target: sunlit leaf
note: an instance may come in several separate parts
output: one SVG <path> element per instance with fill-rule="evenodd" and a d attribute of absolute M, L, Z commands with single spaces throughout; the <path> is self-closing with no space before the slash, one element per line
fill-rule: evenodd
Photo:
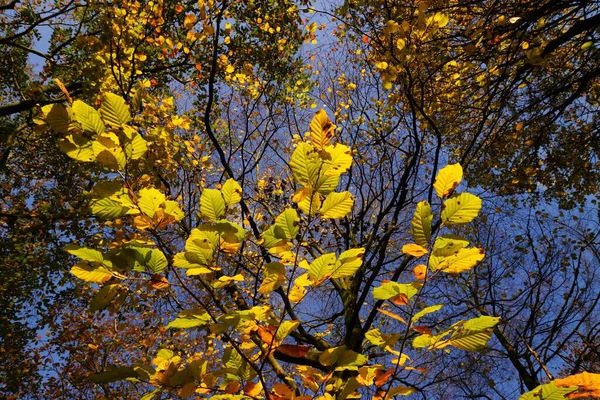
<path fill-rule="evenodd" d="M 179 313 L 177 318 L 169 323 L 166 328 L 186 329 L 201 326 L 207 325 L 211 320 L 210 315 L 204 311 L 193 309 L 194 310 L 189 310 Z"/>
<path fill-rule="evenodd" d="M 73 117 L 81 126 L 83 130 L 90 133 L 99 134 L 105 132 L 105 127 L 103 123 L 99 112 L 93 108 L 86 104 L 80 100 L 75 100 L 72 106 Z"/>
<path fill-rule="evenodd" d="M 420 257 L 428 253 L 428 250 L 424 247 L 417 244 L 412 243 L 410 244 L 403 245 L 402 250 L 403 253 L 406 254 L 416 257 Z"/>
<path fill-rule="evenodd" d="M 129 108 L 122 97 L 112 93 L 105 93 L 102 99 L 101 107 L 99 108 L 99 112 L 104 122 L 114 126 L 119 126 L 127 124 L 131 120 L 131 116 L 129 112 Z"/>
<path fill-rule="evenodd" d="M 335 192 L 329 193 L 323 202 L 320 211 L 322 218 L 329 219 L 336 219 L 345 217 L 351 211 L 354 204 L 354 199 L 351 193 L 347 191 L 339 193 Z"/>
<path fill-rule="evenodd" d="M 521 395 L 518 400 L 565 400 L 569 394 L 577 390 L 577 386 L 573 386 L 561 387 L 557 386 L 555 381 L 551 381 L 551 382 L 538 386 L 534 389 Z"/>
<path fill-rule="evenodd" d="M 225 201 L 222 194 L 219 190 L 215 189 L 204 189 L 201 196 L 200 203 L 200 208 L 202 215 L 212 221 L 215 221 L 219 219 L 224 215 L 225 207 Z"/>
<path fill-rule="evenodd" d="M 482 202 L 480 198 L 469 193 L 454 194 L 444 202 L 441 216 L 443 224 L 464 224 L 470 222 L 477 217 L 481 208 Z"/>
<path fill-rule="evenodd" d="M 318 175 L 322 162 L 318 154 L 318 150 L 312 145 L 308 143 L 302 142 L 297 146 L 292 155 L 290 162 L 290 166 L 295 180 L 300 184 L 306 187 L 312 187 L 316 185 Z"/>
<path fill-rule="evenodd" d="M 146 215 L 151 218 L 153 218 L 157 210 L 163 206 L 165 202 L 165 195 L 157 189 L 153 188 L 144 188 L 139 191 L 138 205 L 141 211 Z"/>
<path fill-rule="evenodd" d="M 311 263 L 308 272 L 309 276 L 316 281 L 320 281 L 327 278 L 331 276 L 337 260 L 335 253 L 328 253 L 320 256 Z"/>
<path fill-rule="evenodd" d="M 413 324 L 417 322 L 420 318 L 426 315 L 434 312 L 437 311 L 443 307 L 443 304 L 437 304 L 439 305 L 435 305 L 429 306 L 418 312 L 412 317 L 411 321 Z"/>
<path fill-rule="evenodd" d="M 357 248 L 355 249 L 350 249 L 341 253 L 334 267 L 333 272 L 331 276 L 333 278 L 339 278 L 350 277 L 355 274 L 357 270 L 362 266 L 365 249 L 363 248 Z"/>
<path fill-rule="evenodd" d="M 334 135 L 335 126 L 329 119 L 326 112 L 322 109 L 315 114 L 310 124 L 310 140 L 313 145 L 319 150 L 323 150 L 331 141 Z"/>
<path fill-rule="evenodd" d="M 405 295 L 409 299 L 413 297 L 418 291 L 421 287 L 423 283 L 416 282 L 405 284 L 394 282 L 385 282 L 381 286 L 373 288 L 373 298 L 380 300 L 387 300 L 391 298 L 395 297 L 399 295 Z"/>
<path fill-rule="evenodd" d="M 274 227 L 274 233 L 276 238 L 283 239 L 295 239 L 298 234 L 299 230 L 299 224 L 300 220 L 297 213 L 295 209 L 291 208 L 287 208 L 284 212 L 279 215 L 276 219 Z"/>
<path fill-rule="evenodd" d="M 77 264 L 70 269 L 70 273 L 82 280 L 87 281 L 85 282 L 103 283 L 111 279 L 113 275 L 109 270 L 102 266 L 98 267 L 92 265 L 86 262 L 82 262 Z"/>
<path fill-rule="evenodd" d="M 55 131 L 59 133 L 68 134 L 69 132 L 69 126 L 72 116 L 72 112 L 70 108 L 68 108 L 61 104 L 49 104 L 42 107 L 41 110 L 44 116 L 46 123 Z"/>
<path fill-rule="evenodd" d="M 461 181 L 463 176 L 463 172 L 462 168 L 460 164 L 452 164 L 443 168 L 439 171 L 434 184 L 434 188 L 438 196 L 438 197 L 442 198 L 447 196 L 453 192 L 455 188 L 459 185 Z"/>
<path fill-rule="evenodd" d="M 235 180 L 230 178 L 226 180 L 221 190 L 225 202 L 227 206 L 231 206 L 240 202 L 242 193 L 242 188 Z"/>
<path fill-rule="evenodd" d="M 337 143 L 334 145 L 328 145 L 320 154 L 320 156 L 323 161 L 322 173 L 326 176 L 337 177 L 348 171 L 348 170 L 352 164 L 352 160 L 351 149 L 347 146 Z"/>
<path fill-rule="evenodd" d="M 485 250 L 478 248 L 461 248 L 457 253 L 441 258 L 435 269 L 441 270 L 447 273 L 459 273 L 470 270 L 480 262 L 485 256 Z"/>
<path fill-rule="evenodd" d="M 570 398 L 600 398 L 600 373 L 595 373 L 584 372 L 577 374 L 568 376 L 554 381 L 558 387 L 564 388 L 568 388 L 576 386 L 579 388 L 576 392 L 567 397 Z"/>

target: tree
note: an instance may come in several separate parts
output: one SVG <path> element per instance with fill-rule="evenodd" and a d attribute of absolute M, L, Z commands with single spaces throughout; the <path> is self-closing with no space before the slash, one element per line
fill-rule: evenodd
<path fill-rule="evenodd" d="M 0 110 L 10 128 L 2 149 L 3 183 L 2 230 L 6 303 L 2 338 L 20 344 L 9 356 L 24 366 L 2 371 L 4 393 L 31 397 L 25 382 L 45 382 L 43 397 L 117 397 L 164 396 L 353 397 L 355 392 L 382 398 L 411 393 L 425 397 L 512 397 L 531 389 L 583 396 L 596 390 L 587 374 L 550 382 L 559 372 L 579 373 L 598 339 L 594 311 L 599 296 L 593 284 L 598 258 L 593 216 L 579 226 L 522 209 L 522 204 L 559 200 L 560 207 L 589 206 L 587 195 L 596 193 L 595 90 L 597 85 L 596 6 L 593 2 L 457 2 L 347 2 L 336 9 L 310 12 L 308 2 L 184 2 L 177 4 L 123 1 L 56 4 L 43 15 L 44 4 L 6 5 L 3 44 L 20 59 L 5 57 L 6 68 L 19 72 L 5 82 L 7 96 Z M 27 54 L 39 53 L 30 37 L 48 20 L 55 24 L 43 71 L 22 68 Z M 461 178 L 465 166 L 470 187 L 484 199 L 483 217 L 467 225 L 480 212 L 479 196 L 453 193 Z M 45 307 L 25 318 L 21 304 L 30 304 L 35 296 L 44 296 Z M 26 266 L 37 266 L 34 273 L 11 273 Z M 34 338 L 44 325 L 49 330 L 46 339 Z M 584 151 L 575 159 L 565 149 Z M 567 358 L 580 347 L 582 358 Z M 566 135 L 576 125 L 582 134 Z M 523 214 L 530 223 L 514 223 Z"/>

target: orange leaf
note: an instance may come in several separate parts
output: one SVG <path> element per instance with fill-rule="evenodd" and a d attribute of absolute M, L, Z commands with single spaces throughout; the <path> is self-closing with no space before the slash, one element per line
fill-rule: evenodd
<path fill-rule="evenodd" d="M 295 394 L 293 390 L 287 385 L 283 383 L 278 383 L 274 384 L 272 389 L 274 394 L 279 397 L 285 399 L 293 399 L 295 398 Z"/>
<path fill-rule="evenodd" d="M 244 394 L 251 397 L 255 397 L 259 395 L 262 391 L 262 386 L 260 383 L 248 382 L 244 385 L 243 391 L 244 389 Z"/>
<path fill-rule="evenodd" d="M 386 383 L 392 374 L 394 370 L 393 368 L 389 368 L 385 373 L 382 370 L 378 370 L 376 373 L 375 386 L 380 387 Z"/>
<path fill-rule="evenodd" d="M 311 348 L 310 346 L 294 345 L 281 345 L 276 349 L 280 352 L 284 354 L 295 358 L 299 358 L 304 356 Z"/>
<path fill-rule="evenodd" d="M 409 299 L 407 295 L 402 293 L 401 293 L 390 299 L 390 301 L 396 305 L 401 306 L 409 304 Z"/>
<path fill-rule="evenodd" d="M 418 264 L 413 270 L 413 271 L 415 278 L 416 279 L 420 280 L 424 280 L 427 274 L 427 268 L 425 265 L 421 264 Z"/>
<path fill-rule="evenodd" d="M 233 394 L 238 392 L 240 388 L 241 385 L 239 381 L 232 381 L 227 384 L 225 388 L 225 392 L 228 394 Z"/>
<path fill-rule="evenodd" d="M 428 253 L 428 251 L 425 247 L 412 243 L 408 244 L 407 244 L 402 247 L 402 251 L 404 254 L 408 254 L 413 256 L 416 257 L 420 257 Z"/>
<path fill-rule="evenodd" d="M 415 367 L 407 366 L 403 368 L 406 370 L 413 370 L 418 371 L 424 373 L 428 372 L 427 371 L 425 368 Z"/>
<path fill-rule="evenodd" d="M 193 396 L 195 393 L 197 386 L 195 382 L 189 382 L 184 385 L 179 391 L 179 396 L 183 398 L 187 398 Z"/>
<path fill-rule="evenodd" d="M 271 327 L 258 326 L 257 333 L 263 342 L 269 345 L 274 345 L 276 344 L 276 340 L 274 334 L 276 330 L 274 327 L 270 326 Z"/>
<path fill-rule="evenodd" d="M 406 321 L 400 316 L 389 311 L 381 308 L 378 308 L 378 311 L 383 314 L 387 316 L 395 319 L 405 324 L 406 325 L 408 325 Z"/>
<path fill-rule="evenodd" d="M 555 380 L 556 385 L 560 387 L 575 386 L 579 387 L 577 391 L 566 396 L 569 398 L 600 398 L 600 374 L 584 372 L 579 374 L 569 376 L 565 378 Z"/>
<path fill-rule="evenodd" d="M 430 335 L 432 334 L 432 330 L 429 328 L 425 326 L 413 326 L 412 329 L 421 334 L 425 334 Z"/>
<path fill-rule="evenodd" d="M 169 282 L 168 281 L 165 277 L 158 275 L 154 274 L 156 275 L 152 275 L 150 282 L 150 285 L 155 289 L 163 289 L 168 287 L 169 286 Z"/>
<path fill-rule="evenodd" d="M 363 43 L 368 43 L 369 41 L 369 39 L 367 35 L 363 35 L 362 39 Z"/>

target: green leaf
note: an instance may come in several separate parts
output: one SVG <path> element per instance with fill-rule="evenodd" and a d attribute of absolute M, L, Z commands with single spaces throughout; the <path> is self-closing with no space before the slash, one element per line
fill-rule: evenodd
<path fill-rule="evenodd" d="M 263 275 L 264 277 L 260 287 L 259 287 L 258 291 L 263 294 L 268 294 L 280 287 L 285 281 L 285 267 L 282 263 L 276 262 L 272 262 L 267 264 L 263 267 Z"/>
<path fill-rule="evenodd" d="M 431 224 L 433 216 L 432 214 L 431 207 L 427 201 L 420 201 L 417 205 L 411 224 L 412 228 L 412 233 L 415 243 L 424 247 L 428 246 L 431 236 Z"/>
<path fill-rule="evenodd" d="M 476 218 L 481 208 L 482 202 L 480 198 L 469 193 L 454 194 L 444 202 L 441 216 L 443 224 L 464 224 L 470 222 L 475 218 Z"/>
<path fill-rule="evenodd" d="M 408 299 L 412 298 L 418 291 L 421 288 L 422 284 L 421 282 L 413 282 L 408 284 L 404 284 L 395 282 L 385 282 L 380 286 L 373 289 L 373 298 L 380 300 L 387 300 L 391 298 L 395 297 L 401 294 L 407 296 Z"/>
<path fill-rule="evenodd" d="M 145 393 L 140 399 L 141 400 L 150 400 L 154 399 L 155 396 L 160 393 L 160 389 L 154 389 L 153 391 Z"/>
<path fill-rule="evenodd" d="M 341 253 L 336 263 L 331 278 L 343 278 L 352 276 L 358 269 L 362 266 L 365 249 L 363 248 L 358 248 L 354 249 L 350 249 Z"/>
<path fill-rule="evenodd" d="M 158 190 L 154 188 L 144 188 L 139 191 L 138 206 L 142 212 L 150 218 L 154 218 L 156 211 L 164 205 L 166 199 L 165 195 Z"/>
<path fill-rule="evenodd" d="M 184 218 L 184 214 L 180 207 L 178 202 L 171 200 L 166 200 L 164 204 L 165 204 L 164 209 L 164 213 L 170 216 L 176 221 L 180 221 Z"/>
<path fill-rule="evenodd" d="M 231 206 L 240 202 L 242 197 L 242 187 L 233 179 L 231 178 L 226 180 L 221 190 L 225 202 L 227 206 Z"/>
<path fill-rule="evenodd" d="M 131 140 L 125 141 L 123 142 L 124 146 L 125 153 L 127 157 L 134 160 L 142 157 L 146 153 L 147 149 L 147 144 L 146 140 L 141 137 L 142 136 L 136 133 Z"/>
<path fill-rule="evenodd" d="M 449 165 L 441 169 L 438 174 L 434 183 L 434 188 L 438 196 L 441 198 L 448 196 L 460 183 L 462 179 L 463 175 L 463 170 L 459 163 Z"/>
<path fill-rule="evenodd" d="M 104 122 L 114 126 L 119 126 L 127 124 L 131 119 L 129 108 L 122 97 L 112 93 L 105 93 L 102 99 L 101 108 L 100 106 L 99 112 Z"/>
<path fill-rule="evenodd" d="M 310 265 L 308 272 L 309 276 L 316 281 L 320 281 L 324 279 L 329 278 L 333 272 L 334 267 L 336 263 L 336 257 L 335 253 L 328 253 L 322 255 L 313 261 Z"/>
<path fill-rule="evenodd" d="M 153 274 L 158 274 L 166 269 L 168 262 L 163 252 L 158 249 L 136 248 L 135 249 L 141 257 L 140 256 L 139 262 Z"/>
<path fill-rule="evenodd" d="M 374 345 L 379 346 L 393 346 L 397 342 L 401 335 L 399 334 L 385 334 L 379 331 L 379 329 L 372 329 L 365 334 L 365 338 Z"/>
<path fill-rule="evenodd" d="M 181 312 L 176 319 L 170 322 L 166 327 L 169 328 L 184 329 L 207 325 L 211 320 L 211 318 L 209 314 L 203 311 L 196 309 Z"/>
<path fill-rule="evenodd" d="M 354 204 L 354 199 L 351 193 L 347 191 L 339 193 L 335 192 L 329 193 L 323 203 L 320 211 L 322 218 L 329 219 L 336 219 L 345 217 L 349 213 L 350 213 Z"/>
<path fill-rule="evenodd" d="M 534 389 L 521 395 L 518 400 L 565 400 L 567 399 L 566 395 L 570 394 L 579 388 L 576 386 L 558 387 L 554 381 L 538 386 Z"/>
<path fill-rule="evenodd" d="M 122 216 L 126 214 L 130 209 L 109 198 L 103 198 L 90 201 L 90 209 L 92 214 L 106 220 L 113 220 Z"/>
<path fill-rule="evenodd" d="M 299 218 L 296 210 L 292 208 L 287 208 L 284 212 L 277 217 L 275 222 L 274 229 L 274 234 L 276 238 L 283 239 L 295 239 L 298 234 L 299 230 Z"/>
<path fill-rule="evenodd" d="M 185 258 L 193 263 L 208 266 L 212 263 L 213 255 L 219 244 L 219 239 L 220 235 L 216 227 L 206 224 L 202 224 L 197 228 L 192 230 L 185 246 L 186 249 Z"/>
<path fill-rule="evenodd" d="M 92 299 L 90 303 L 90 311 L 98 311 L 102 310 L 108 306 L 118 293 L 119 289 L 121 285 L 117 284 L 112 284 L 108 285 L 105 285 Z"/>
<path fill-rule="evenodd" d="M 420 318 L 426 315 L 434 312 L 437 311 L 443 307 L 443 304 L 437 304 L 439 305 L 435 305 L 429 306 L 418 312 L 412 317 L 411 322 L 413 324 L 417 322 Z"/>
<path fill-rule="evenodd" d="M 84 131 L 97 134 L 103 133 L 105 131 L 105 127 L 100 116 L 99 112 L 90 106 L 79 100 L 75 100 L 72 106 L 73 116 L 75 120 L 79 123 Z"/>
<path fill-rule="evenodd" d="M 95 374 L 91 375 L 88 379 L 92 382 L 100 384 L 105 384 L 127 379 L 128 378 L 135 378 L 138 376 L 136 372 L 133 367 L 117 366 L 109 366 L 105 371 Z"/>
<path fill-rule="evenodd" d="M 75 256 L 85 261 L 94 262 L 101 264 L 105 262 L 103 254 L 99 251 L 94 249 L 83 247 L 74 244 L 70 244 L 66 246 L 65 245 L 64 250 L 70 254 Z"/>
<path fill-rule="evenodd" d="M 200 203 L 200 210 L 203 216 L 207 218 L 212 221 L 215 221 L 219 219 L 224 215 L 225 207 L 225 202 L 222 194 L 219 190 L 215 189 L 204 189 L 201 196 Z"/>

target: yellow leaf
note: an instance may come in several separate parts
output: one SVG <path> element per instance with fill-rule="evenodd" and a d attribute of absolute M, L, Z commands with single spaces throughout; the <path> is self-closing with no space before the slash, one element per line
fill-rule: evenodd
<path fill-rule="evenodd" d="M 158 190 L 154 188 L 144 188 L 139 191 L 140 196 L 138 199 L 138 206 L 143 213 L 149 217 L 153 219 L 157 210 L 164 206 L 165 200 L 165 195 Z"/>
<path fill-rule="evenodd" d="M 434 183 L 434 188 L 438 196 L 442 198 L 447 196 L 454 191 L 454 190 L 460 183 L 462 179 L 463 175 L 462 167 L 458 163 L 449 165 L 441 169 L 438 174 Z"/>
<path fill-rule="evenodd" d="M 348 170 L 352 164 L 352 160 L 351 149 L 347 146 L 337 143 L 334 145 L 328 145 L 320 155 L 323 160 L 323 165 L 322 169 L 325 176 L 339 176 L 348 171 Z"/>
<path fill-rule="evenodd" d="M 75 276 L 87 282 L 103 283 L 111 279 L 112 275 L 110 271 L 103 267 L 96 267 L 86 262 L 81 262 L 71 268 L 70 272 Z"/>
<path fill-rule="evenodd" d="M 454 195 L 446 200 L 443 205 L 443 210 L 441 214 L 441 217 L 443 224 L 464 224 L 470 222 L 475 218 L 476 218 L 481 208 L 482 202 L 480 198 L 469 193 L 462 193 L 459 195 Z"/>
<path fill-rule="evenodd" d="M 471 269 L 481 261 L 485 256 L 485 250 L 478 248 L 462 248 L 455 254 L 446 257 L 441 260 L 437 266 L 437 269 L 447 273 L 460 273 Z"/>
<path fill-rule="evenodd" d="M 244 387 L 243 390 L 245 395 L 252 397 L 256 397 L 263 391 L 261 383 L 247 382 Z"/>
<path fill-rule="evenodd" d="M 354 200 L 352 194 L 347 191 L 341 193 L 333 192 L 329 194 L 323 202 L 320 212 L 323 218 L 328 219 L 333 219 L 342 218 L 346 216 L 351 210 L 354 204 Z"/>
<path fill-rule="evenodd" d="M 186 29 L 192 29 L 195 24 L 196 20 L 196 16 L 193 14 L 187 14 L 185 17 L 184 21 L 184 25 Z"/>
<path fill-rule="evenodd" d="M 321 207 L 321 195 L 315 192 L 312 196 L 303 198 L 298 204 L 299 209 L 306 214 L 313 215 L 317 213 Z"/>
<path fill-rule="evenodd" d="M 322 109 L 315 114 L 313 119 L 310 124 L 310 140 L 313 146 L 319 150 L 324 150 L 330 143 L 334 135 L 335 126 L 329 119 L 326 112 Z"/>
<path fill-rule="evenodd" d="M 420 257 L 428 253 L 428 250 L 424 247 L 416 244 L 410 243 L 412 244 L 407 244 L 402 247 L 402 251 L 404 254 L 408 254 L 413 256 L 416 257 Z"/>

